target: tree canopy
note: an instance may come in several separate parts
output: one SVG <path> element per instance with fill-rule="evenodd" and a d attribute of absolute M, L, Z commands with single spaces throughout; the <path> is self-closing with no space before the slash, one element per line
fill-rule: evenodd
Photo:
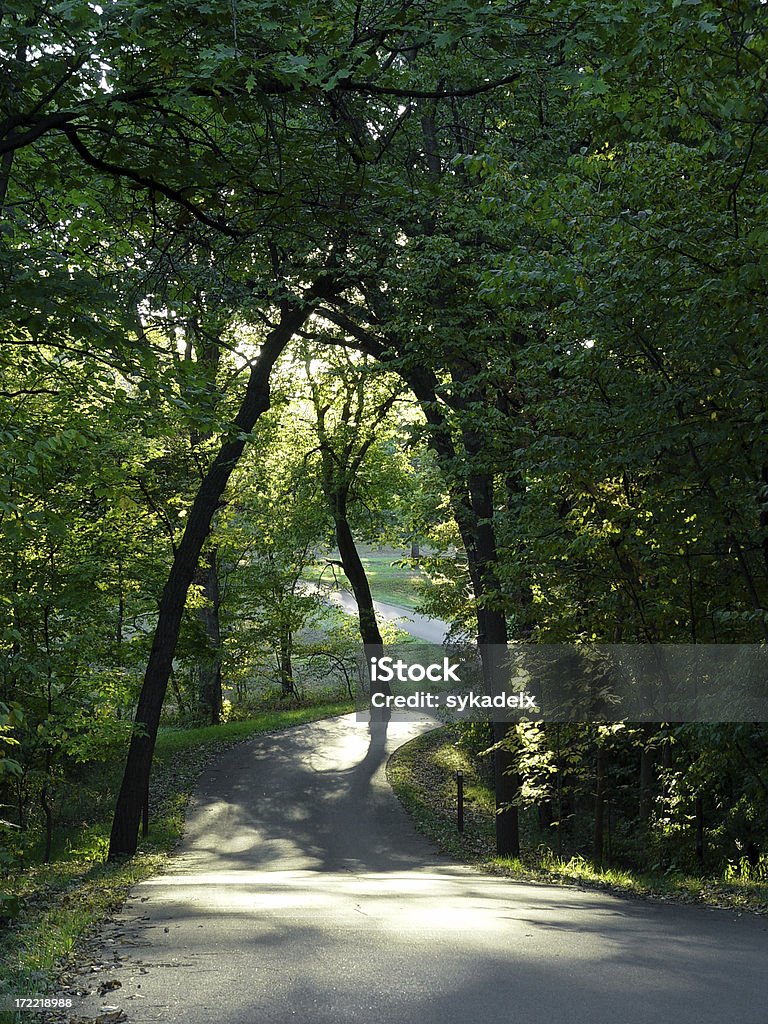
<path fill-rule="evenodd" d="M 294 634 L 309 624 L 317 604 L 304 587 L 308 564 L 334 542 L 359 605 L 362 640 L 382 642 L 357 542 L 410 537 L 427 545 L 425 604 L 486 645 L 516 642 L 759 643 L 768 639 L 768 451 L 766 447 L 766 14 L 760 0 L 598 3 L 593 0 L 445 0 L 277 4 L 264 0 L 19 2 L 0 7 L 0 362 L 2 637 L 0 782 L 22 825 L 33 796 L 42 807 L 50 854 L 55 800 L 82 763 L 129 752 L 111 839 L 112 856 L 134 852 L 167 687 L 177 705 L 215 720 L 235 692 L 239 653 L 274 645 L 283 695 L 295 691 Z M 702 811 L 723 834 L 723 800 L 748 807 L 737 840 L 745 847 L 765 825 L 764 729 L 660 727 L 607 735 L 596 728 L 567 737 L 601 794 L 607 758 L 644 760 L 643 788 L 684 816 L 718 771 L 730 782 Z M 548 730 L 506 730 L 494 730 L 500 850 L 517 853 L 516 806 L 553 797 L 541 778 L 557 760 Z"/>

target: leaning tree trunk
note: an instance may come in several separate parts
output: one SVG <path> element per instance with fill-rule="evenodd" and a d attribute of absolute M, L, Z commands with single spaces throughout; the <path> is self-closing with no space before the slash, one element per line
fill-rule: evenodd
<path fill-rule="evenodd" d="M 367 649 L 373 648 L 369 653 L 376 654 L 378 650 L 383 648 L 383 643 L 377 620 L 368 578 L 358 552 L 346 515 L 338 515 L 335 519 L 335 534 L 341 562 L 357 603 L 361 639 Z"/>
<path fill-rule="evenodd" d="M 390 695 L 392 690 L 387 682 L 373 681 L 371 669 L 371 658 L 383 656 L 383 642 L 377 620 L 371 591 L 365 568 L 360 558 L 346 514 L 346 502 L 343 495 L 336 494 L 331 501 L 334 516 L 336 541 L 344 571 L 350 584 L 357 604 L 360 634 L 365 650 L 366 657 L 365 661 L 369 674 L 371 697 L 375 693 Z"/>
<path fill-rule="evenodd" d="M 270 406 L 269 380 L 272 367 L 292 336 L 309 317 L 311 304 L 283 309 L 279 325 L 268 334 L 258 359 L 252 368 L 245 395 L 232 427 L 204 478 L 194 500 L 160 601 L 158 618 L 135 718 L 135 724 L 114 816 L 109 847 L 109 859 L 132 854 L 136 851 L 142 807 L 148 790 L 151 765 L 162 706 L 171 670 L 187 596 L 201 551 L 228 480 L 242 453 L 247 439 L 258 419 Z"/>

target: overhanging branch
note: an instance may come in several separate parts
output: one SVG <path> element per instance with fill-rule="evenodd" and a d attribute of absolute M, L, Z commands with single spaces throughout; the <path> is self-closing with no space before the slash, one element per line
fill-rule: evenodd
<path fill-rule="evenodd" d="M 76 128 L 70 124 L 63 124 L 61 129 L 77 153 L 85 162 L 104 173 L 119 177 L 123 177 L 135 182 L 152 193 L 162 194 L 192 214 L 196 220 L 232 238 L 242 238 L 244 233 L 233 228 L 223 220 L 211 217 L 184 196 L 182 192 L 132 169 L 114 164 L 101 158 L 90 152 L 81 139 Z"/>
<path fill-rule="evenodd" d="M 486 93 L 513 83 L 521 77 L 521 71 L 502 78 L 465 88 L 453 88 L 437 90 L 426 90 L 381 86 L 370 83 L 341 80 L 338 84 L 338 88 L 346 90 L 367 93 L 372 95 L 389 96 L 407 99 L 425 99 L 466 98 Z"/>

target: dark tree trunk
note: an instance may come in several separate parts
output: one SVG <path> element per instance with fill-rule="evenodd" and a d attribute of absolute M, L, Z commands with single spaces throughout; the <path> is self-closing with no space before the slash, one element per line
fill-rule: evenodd
<path fill-rule="evenodd" d="M 604 747 L 600 746 L 597 748 L 596 767 L 596 777 L 594 819 L 593 862 L 596 867 L 601 867 L 603 862 L 605 805 L 605 782 L 607 763 L 607 755 Z"/>
<path fill-rule="evenodd" d="M 706 854 L 704 826 L 705 827 L 704 819 L 703 800 L 700 794 L 695 799 L 695 851 L 697 860 L 702 867 L 704 863 Z"/>
<path fill-rule="evenodd" d="M 653 808 L 655 789 L 657 750 L 643 745 L 640 752 L 639 785 L 640 792 L 639 799 L 639 813 L 640 821 L 645 824 L 649 822 Z M 650 730 L 646 729 L 646 740 Z"/>
<path fill-rule="evenodd" d="M 258 359 L 252 369 L 244 398 L 230 431 L 204 478 L 191 507 L 183 537 L 179 545 L 160 601 L 158 619 L 135 718 L 135 729 L 130 744 L 124 775 L 115 810 L 110 841 L 109 859 L 133 854 L 136 850 L 143 799 L 148 788 L 151 765 L 160 715 L 174 656 L 187 595 L 201 551 L 228 480 L 242 453 L 246 440 L 258 419 L 270 407 L 269 378 L 273 365 L 294 333 L 307 319 L 310 309 L 309 304 L 296 308 L 284 308 L 278 326 L 268 334 Z"/>
<path fill-rule="evenodd" d="M 206 555 L 198 571 L 198 581 L 202 588 L 205 603 L 198 613 L 206 638 L 207 649 L 199 667 L 199 677 L 198 698 L 200 711 L 209 723 L 214 725 L 220 722 L 222 702 L 221 651 L 221 638 L 219 612 L 220 606 L 220 594 L 217 555 L 216 550 L 211 550 Z"/>
<path fill-rule="evenodd" d="M 346 510 L 344 501 L 336 501 L 337 511 L 335 515 L 335 534 L 340 557 L 345 573 L 350 584 L 357 604 L 361 638 L 365 647 L 374 649 L 369 653 L 375 653 L 375 649 L 384 647 L 378 625 L 368 578 L 361 560 L 347 519 L 344 514 Z"/>
<path fill-rule="evenodd" d="M 486 685 L 492 695 L 505 691 L 505 664 L 508 638 L 506 616 L 499 606 L 500 590 L 496 569 L 497 552 L 493 519 L 493 480 L 489 474 L 471 474 L 468 481 L 472 515 L 468 528 L 473 551 L 467 555 L 473 564 L 472 574 L 478 609 L 478 641 Z M 516 802 L 520 788 L 520 776 L 515 770 L 515 756 L 508 744 L 495 751 L 494 764 L 496 815 L 496 845 L 498 856 L 518 857 L 520 853 L 519 814 Z M 512 731 L 507 723 L 492 722 L 495 743 L 509 736 Z M 465 442 L 477 449 L 477 440 L 465 438 Z"/>
<path fill-rule="evenodd" d="M 371 433 L 356 444 L 346 444 L 340 451 L 336 451 L 334 438 L 327 431 L 326 418 L 330 406 L 322 402 L 318 392 L 312 389 L 322 467 L 320 484 L 334 523 L 336 541 L 343 569 L 352 589 L 357 605 L 361 639 L 370 656 L 380 653 L 383 646 L 367 575 L 359 555 L 349 523 L 349 500 L 351 484 L 373 442 L 375 434 Z M 362 425 L 362 400 L 353 415 L 351 401 L 346 401 L 340 416 L 344 427 L 356 432 Z M 380 422 L 392 406 L 395 396 L 378 408 L 376 423 Z"/>
<path fill-rule="evenodd" d="M 466 465 L 459 467 L 459 460 L 447 421 L 431 384 L 424 380 L 424 374 L 415 372 L 405 375 L 421 404 L 431 428 L 430 443 L 445 471 L 452 508 L 466 552 L 475 597 L 478 626 L 478 645 L 486 688 L 492 693 L 503 689 L 498 654 L 506 650 L 508 639 L 506 616 L 499 604 L 499 585 L 495 567 L 497 558 L 494 523 L 493 478 L 487 473 L 470 473 L 463 477 L 456 469 L 466 470 Z M 514 754 L 502 746 L 494 752 L 494 771 L 496 806 L 496 843 L 498 855 L 517 857 L 520 853 L 518 807 L 515 803 L 520 787 L 520 778 L 514 771 Z M 465 430 L 463 440 L 469 458 L 478 458 L 482 451 L 482 440 Z M 504 740 L 509 731 L 508 723 L 492 722 L 494 743 Z"/>
<path fill-rule="evenodd" d="M 283 627 L 280 634 L 279 643 L 280 675 L 282 697 L 292 696 L 296 693 L 293 680 L 292 649 L 292 641 L 293 639 L 291 631 L 288 627 Z"/>
<path fill-rule="evenodd" d="M 496 848 L 498 856 L 518 857 L 520 853 L 519 818 L 517 805 L 509 802 L 517 798 L 520 787 L 519 775 L 514 770 L 515 759 L 512 752 L 505 747 L 495 751 L 494 762 L 494 773 L 496 813 Z M 509 728 L 508 723 L 492 722 L 494 741 L 498 742 L 508 736 Z"/>
<path fill-rule="evenodd" d="M 45 841 L 43 859 L 43 863 L 49 864 L 51 858 L 53 839 L 53 810 L 49 800 L 48 786 L 46 781 L 40 792 L 40 802 L 43 813 L 45 824 Z"/>
<path fill-rule="evenodd" d="M 388 682 L 371 679 L 371 659 L 383 655 L 383 642 L 378 625 L 368 578 L 358 552 L 346 515 L 346 501 L 337 495 L 337 500 L 333 503 L 336 539 L 343 568 L 352 589 L 358 607 L 359 628 L 366 655 L 366 666 L 369 673 L 370 693 L 392 694 Z M 383 717 L 388 717 L 390 712 L 386 711 Z"/>

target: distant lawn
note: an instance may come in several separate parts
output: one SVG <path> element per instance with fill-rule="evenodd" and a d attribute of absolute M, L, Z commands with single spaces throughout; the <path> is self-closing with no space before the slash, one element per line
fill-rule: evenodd
<path fill-rule="evenodd" d="M 361 556 L 374 599 L 389 604 L 395 605 L 413 611 L 421 601 L 416 583 L 422 576 L 420 572 L 392 564 L 399 559 L 399 555 L 391 553 L 368 553 Z M 308 568 L 304 578 L 315 582 L 320 581 L 331 586 L 335 579 L 343 589 L 351 589 L 346 577 L 339 566 L 332 566 L 322 561 Z"/>

